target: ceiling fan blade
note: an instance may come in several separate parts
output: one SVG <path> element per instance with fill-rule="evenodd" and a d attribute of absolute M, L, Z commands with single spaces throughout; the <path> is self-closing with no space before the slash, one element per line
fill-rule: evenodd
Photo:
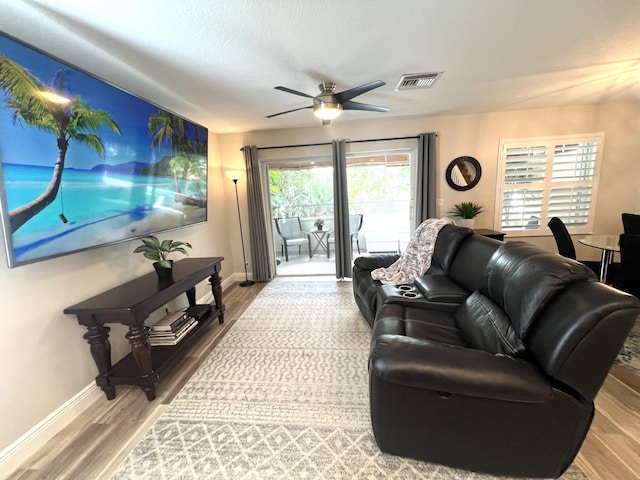
<path fill-rule="evenodd" d="M 281 86 L 276 86 L 275 89 L 279 90 L 293 94 L 309 98 L 314 98 L 314 97 L 305 93 L 294 90 L 287 87 Z"/>
<path fill-rule="evenodd" d="M 382 86 L 385 85 L 385 82 L 378 80 L 338 93 L 335 96 L 339 103 L 344 103 L 356 97 L 369 91 Z"/>
<path fill-rule="evenodd" d="M 342 104 L 343 110 L 360 110 L 367 111 L 384 112 L 388 112 L 390 108 L 373 105 L 367 104 L 352 101 L 348 101 Z"/>
<path fill-rule="evenodd" d="M 281 112 L 274 114 L 266 116 L 266 118 L 270 118 L 281 115 L 297 111 L 305 109 L 309 109 L 314 107 L 312 106 L 306 106 L 308 107 L 303 107 L 290 110 Z"/>

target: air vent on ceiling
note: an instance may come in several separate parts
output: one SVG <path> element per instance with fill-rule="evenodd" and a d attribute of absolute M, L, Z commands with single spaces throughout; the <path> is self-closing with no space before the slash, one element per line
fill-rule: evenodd
<path fill-rule="evenodd" d="M 394 91 L 413 89 L 431 88 L 442 74 L 444 72 L 433 72 L 429 73 L 411 74 L 406 74 L 401 77 Z"/>

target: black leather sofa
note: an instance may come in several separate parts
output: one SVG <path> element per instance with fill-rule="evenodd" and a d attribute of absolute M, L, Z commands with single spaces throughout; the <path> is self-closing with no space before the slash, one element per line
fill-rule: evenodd
<path fill-rule="evenodd" d="M 371 268 L 391 265 L 395 256 L 363 257 L 356 259 L 353 271 L 353 286 L 356 303 L 373 328 L 369 366 L 371 420 L 376 442 L 384 452 L 486 473 L 543 478 L 558 477 L 569 467 L 581 447 L 594 415 L 594 399 L 640 311 L 640 300 L 599 282 L 591 270 L 580 263 L 522 242 L 503 242 L 475 235 L 470 229 L 446 225 L 438 235 L 430 270 L 411 285 L 383 285 L 371 279 Z"/>

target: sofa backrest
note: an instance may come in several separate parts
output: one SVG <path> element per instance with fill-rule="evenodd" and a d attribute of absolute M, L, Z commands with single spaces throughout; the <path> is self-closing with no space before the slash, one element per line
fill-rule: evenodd
<path fill-rule="evenodd" d="M 566 385 L 591 402 L 600 388 L 627 335 L 640 313 L 640 302 L 634 297 L 598 282 L 593 272 L 581 263 L 523 242 L 507 242 L 497 250 L 488 263 L 478 292 L 493 300 L 506 314 L 516 335 L 526 344 L 527 355 L 560 384 Z"/>
<path fill-rule="evenodd" d="M 479 288 L 480 292 L 488 296 L 498 303 L 508 315 L 518 336 L 524 340 L 534 321 L 547 304 L 560 290 L 573 283 L 581 281 L 596 281 L 595 273 L 583 264 L 547 251 L 525 242 L 516 241 L 506 243 L 497 249 L 487 265 Z"/>
<path fill-rule="evenodd" d="M 623 345 L 628 334 L 640 315 L 640 303 L 637 298 L 599 282 L 579 282 L 568 286 L 557 295 L 548 305 L 543 313 L 531 328 L 526 342 L 528 350 L 545 372 L 562 384 L 568 385 L 586 399 L 593 401 Z"/>
<path fill-rule="evenodd" d="M 478 289 L 483 278 L 485 269 L 491 258 L 498 248 L 505 243 L 495 239 L 475 234 L 465 238 L 458 248 L 447 272 L 450 279 L 451 279 L 470 293 Z"/>
<path fill-rule="evenodd" d="M 461 243 L 467 238 L 473 236 L 473 232 L 471 229 L 454 225 L 446 225 L 440 229 L 437 237 L 431 261 L 431 265 L 426 274 L 442 275 L 447 273 Z"/>

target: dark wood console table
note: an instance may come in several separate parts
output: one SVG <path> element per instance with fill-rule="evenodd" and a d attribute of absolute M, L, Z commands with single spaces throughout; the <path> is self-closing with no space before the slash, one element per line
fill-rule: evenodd
<path fill-rule="evenodd" d="M 474 232 L 479 235 L 485 236 L 491 238 L 498 239 L 496 240 L 504 241 L 505 233 L 488 229 L 474 229 Z"/>
<path fill-rule="evenodd" d="M 99 372 L 95 382 L 104 392 L 109 401 L 116 397 L 116 385 L 139 385 L 149 400 L 155 399 L 159 373 L 164 369 L 202 333 L 202 328 L 216 318 L 223 324 L 225 307 L 222 301 L 221 280 L 219 274 L 223 257 L 207 258 L 187 258 L 174 263 L 173 276 L 168 279 L 158 279 L 155 271 L 65 309 L 64 314 L 75 314 L 79 324 L 87 327 L 87 331 L 83 336 L 89 344 L 91 353 Z M 190 306 L 195 304 L 195 286 L 208 277 L 210 282 L 215 303 L 210 314 L 200 320 L 197 327 L 175 346 L 151 347 L 149 340 L 149 328 L 144 323 L 150 314 L 185 292 Z M 131 346 L 131 353 L 112 366 L 108 323 L 118 323 L 128 326 L 129 330 L 126 336 Z"/>

